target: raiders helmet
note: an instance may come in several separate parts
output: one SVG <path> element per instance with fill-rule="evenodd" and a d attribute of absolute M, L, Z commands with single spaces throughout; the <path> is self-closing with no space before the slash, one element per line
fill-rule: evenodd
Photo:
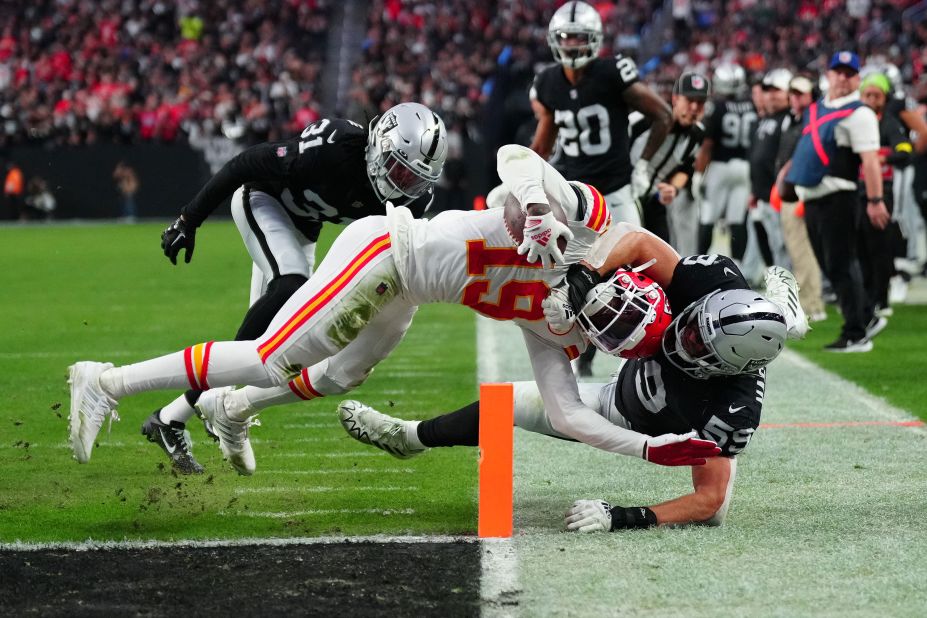
<path fill-rule="evenodd" d="M 625 358 L 640 358 L 651 356 L 659 351 L 662 336 L 672 319 L 670 308 L 663 289 L 649 277 L 637 272 L 619 270 L 607 281 L 597 285 L 587 294 L 587 301 L 577 315 L 577 320 L 584 333 L 595 346 L 604 352 Z"/>
<path fill-rule="evenodd" d="M 741 92 L 746 84 L 746 74 L 744 70 L 740 65 L 731 63 L 720 64 L 715 70 L 713 79 L 714 89 L 716 93 L 722 96 L 731 96 L 736 95 Z"/>
<path fill-rule="evenodd" d="M 376 194 L 383 202 L 390 201 L 397 205 L 407 204 L 430 191 L 441 175 L 448 149 L 446 129 L 440 117 L 424 105 L 417 103 L 400 103 L 370 122 L 366 155 L 367 174 Z"/>
<path fill-rule="evenodd" d="M 601 18 L 597 10 L 585 2 L 575 0 L 565 4 L 554 13 L 549 25 L 547 39 L 555 60 L 564 66 L 573 69 L 581 68 L 597 57 L 602 45 L 603 37 L 603 28 Z"/>
<path fill-rule="evenodd" d="M 780 307 L 754 291 L 748 289 L 717 290 L 692 303 L 679 314 L 664 334 L 662 345 L 668 360 L 678 368 L 694 378 L 705 379 L 715 376 L 733 375 L 755 371 L 771 362 L 782 351 L 787 335 L 786 321 Z"/>

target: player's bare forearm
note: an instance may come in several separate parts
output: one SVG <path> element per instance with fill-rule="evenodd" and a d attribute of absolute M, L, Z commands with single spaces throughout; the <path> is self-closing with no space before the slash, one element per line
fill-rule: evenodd
<path fill-rule="evenodd" d="M 671 283 L 674 270 L 680 259 L 679 254 L 668 244 L 658 237 L 645 231 L 640 231 L 629 231 L 622 235 L 620 239 L 611 249 L 603 264 L 596 269 L 599 274 L 604 276 L 626 265 L 637 266 L 642 265 L 651 260 L 656 261 L 643 272 L 664 288 Z"/>
<path fill-rule="evenodd" d="M 638 82 L 633 84 L 624 91 L 623 96 L 626 103 L 631 107 L 647 116 L 651 123 L 650 134 L 641 155 L 642 159 L 649 161 L 667 137 L 673 125 L 673 118 L 672 111 L 668 104 L 649 87 L 642 83 Z"/>
<path fill-rule="evenodd" d="M 713 518 L 723 505 L 731 475 L 731 459 L 727 457 L 716 457 L 708 460 L 705 465 L 693 469 L 694 492 L 650 507 L 657 517 L 658 524 L 681 524 L 705 522 Z"/>

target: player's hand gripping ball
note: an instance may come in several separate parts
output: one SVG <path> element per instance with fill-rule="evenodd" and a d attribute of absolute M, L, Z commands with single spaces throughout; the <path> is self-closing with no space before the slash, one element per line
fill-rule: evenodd
<path fill-rule="evenodd" d="M 506 200 L 504 207 L 504 221 L 507 232 L 518 248 L 518 253 L 522 255 L 527 254 L 528 262 L 536 262 L 540 257 L 543 267 L 549 268 L 556 264 L 564 264 L 563 255 L 569 240 L 573 238 L 573 232 L 568 228 L 566 214 L 558 204 L 552 202 L 549 206 L 538 204 L 528 204 L 527 213 L 521 208 L 520 203 L 510 194 Z"/>

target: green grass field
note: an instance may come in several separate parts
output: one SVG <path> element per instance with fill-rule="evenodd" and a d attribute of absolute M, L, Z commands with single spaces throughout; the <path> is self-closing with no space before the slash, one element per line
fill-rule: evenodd
<path fill-rule="evenodd" d="M 874 348 L 870 353 L 856 354 L 840 354 L 823 351 L 823 346 L 838 338 L 841 321 L 838 311 L 833 306 L 828 309 L 829 317 L 827 321 L 815 324 L 805 340 L 789 343 L 789 347 L 799 352 L 818 365 L 860 385 L 874 395 L 881 397 L 896 406 L 907 410 L 922 419 L 927 420 L 927 382 L 924 378 L 925 363 L 924 358 L 927 341 L 927 305 L 899 305 L 894 308 L 894 315 L 889 318 L 889 325 L 874 341 Z"/>
<path fill-rule="evenodd" d="M 123 364 L 166 353 L 196 342 L 231 338 L 246 309 L 250 261 L 231 222 L 210 222 L 201 230 L 193 263 L 174 267 L 159 253 L 160 224 L 0 228 L 0 253 L 6 266 L 0 308 L 6 326 L 0 334 L 0 371 L 4 377 L 0 403 L 0 542 L 102 539 L 180 539 L 422 533 L 467 534 L 476 531 L 476 452 L 465 448 L 431 460 L 401 461 L 351 440 L 341 429 L 334 412 L 339 399 L 327 399 L 269 410 L 262 415 L 263 425 L 253 430 L 259 472 L 249 478 L 236 476 L 195 421 L 190 425 L 197 457 L 208 470 L 204 476 L 176 477 L 162 452 L 140 435 L 140 425 L 152 411 L 175 396 L 174 392 L 152 393 L 126 398 L 120 405 L 121 421 L 101 433 L 91 462 L 77 465 L 68 447 L 66 366 L 77 360 L 107 360 Z M 421 309 L 405 341 L 352 396 L 384 410 L 394 404 L 423 418 L 457 407 L 475 397 L 475 343 L 473 314 L 461 306 L 430 306 Z M 327 226 L 318 250 L 320 257 L 340 228 Z"/>

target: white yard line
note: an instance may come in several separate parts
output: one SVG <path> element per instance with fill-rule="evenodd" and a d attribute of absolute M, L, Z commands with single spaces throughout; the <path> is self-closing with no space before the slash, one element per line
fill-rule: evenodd
<path fill-rule="evenodd" d="M 363 474 L 414 474 L 416 470 L 409 468 L 352 468 L 340 469 L 289 470 L 272 470 L 262 469 L 260 473 L 268 475 L 274 474 L 283 475 L 340 475 Z"/>
<path fill-rule="evenodd" d="M 268 487 L 238 488 L 233 491 L 234 495 L 277 493 L 290 493 L 295 494 L 341 492 L 339 491 L 355 492 L 359 491 L 370 492 L 418 492 L 421 488 L 414 486 L 350 486 L 346 485 L 337 487 L 331 486 L 293 487 Z"/>
<path fill-rule="evenodd" d="M 513 539 L 487 539 L 482 541 L 481 552 L 481 580 L 480 584 L 481 608 L 481 616 L 488 618 L 498 618 L 518 615 L 517 604 L 520 592 L 518 555 Z M 512 337 L 498 337 L 500 323 L 479 316 L 477 320 L 477 345 L 478 383 L 499 381 L 505 379 L 502 370 L 503 365 L 499 346 L 516 345 Z M 505 324 L 516 336 L 520 336 L 514 324 Z"/>
<path fill-rule="evenodd" d="M 172 548 L 208 548 L 262 546 L 324 545 L 345 543 L 349 544 L 362 543 L 398 543 L 407 544 L 476 542 L 477 538 L 470 536 L 407 536 L 374 535 L 346 537 L 341 536 L 323 537 L 253 538 L 226 540 L 143 541 L 101 541 L 34 543 L 17 543 L 0 544 L 0 551 L 32 551 L 55 550 L 76 551 L 130 549 Z"/>
<path fill-rule="evenodd" d="M 410 508 L 404 509 L 371 509 L 315 509 L 279 512 L 266 512 L 236 511 L 232 512 L 222 511 L 216 513 L 221 516 L 236 517 L 261 518 L 286 519 L 305 516 L 330 515 L 361 514 L 365 514 L 385 516 L 408 516 L 415 515 L 416 511 Z"/>

